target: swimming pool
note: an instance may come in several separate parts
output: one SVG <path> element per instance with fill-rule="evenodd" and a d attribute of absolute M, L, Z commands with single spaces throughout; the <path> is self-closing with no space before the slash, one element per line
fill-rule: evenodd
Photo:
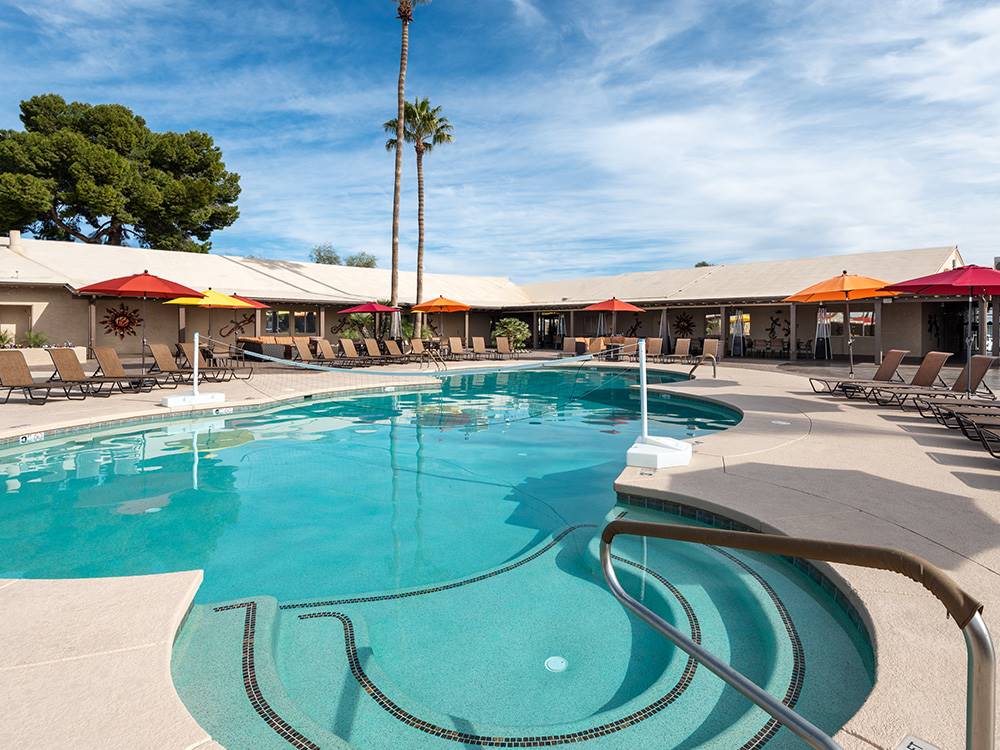
<path fill-rule="evenodd" d="M 649 512 L 616 507 L 611 485 L 638 430 L 632 373 L 574 369 L 451 377 L 439 390 L 307 402 L 213 421 L 185 421 L 71 437 L 0 456 L 5 489 L 0 510 L 0 576 L 55 577 L 137 574 L 203 567 L 206 577 L 174 649 L 174 681 L 193 715 L 228 748 L 355 747 L 553 746 L 584 741 L 596 748 L 785 746 L 790 740 L 769 726 L 768 718 L 627 613 L 606 590 L 597 564 L 596 531 L 620 512 L 643 518 Z M 624 582 L 656 610 L 831 732 L 855 711 L 872 685 L 871 651 L 853 624 L 810 579 L 780 560 L 661 542 L 617 541 Z M 649 403 L 654 433 L 691 438 L 735 424 L 739 415 L 713 403 L 659 397 Z"/>

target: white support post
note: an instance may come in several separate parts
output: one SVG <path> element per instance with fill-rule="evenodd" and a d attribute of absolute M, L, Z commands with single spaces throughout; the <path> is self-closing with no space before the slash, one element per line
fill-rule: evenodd
<path fill-rule="evenodd" d="M 195 330 L 193 338 L 194 360 L 191 364 L 192 368 L 192 392 L 183 394 L 166 396 L 161 401 L 161 405 L 170 409 L 221 403 L 225 402 L 225 393 L 219 392 L 201 393 L 199 387 L 200 349 L 200 333 Z"/>
<path fill-rule="evenodd" d="M 645 339 L 639 339 L 638 344 L 639 373 L 640 377 L 641 424 L 641 442 L 646 443 L 649 437 L 648 428 L 648 392 L 646 362 L 646 344 Z"/>
<path fill-rule="evenodd" d="M 192 391 L 195 402 L 199 397 L 199 375 L 200 353 L 200 333 L 195 330 L 193 337 L 194 361 L 192 362 L 193 376 L 192 384 L 194 389 Z"/>
<path fill-rule="evenodd" d="M 640 339 L 638 343 L 640 407 L 641 422 L 640 435 L 627 454 L 627 466 L 634 467 L 656 469 L 689 465 L 692 455 L 692 444 L 667 437 L 651 437 L 648 431 L 648 384 L 647 379 L 645 339 Z"/>

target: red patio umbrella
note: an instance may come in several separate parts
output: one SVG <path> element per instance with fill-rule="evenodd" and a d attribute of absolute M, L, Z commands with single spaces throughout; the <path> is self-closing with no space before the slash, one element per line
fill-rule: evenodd
<path fill-rule="evenodd" d="M 966 265 L 946 271 L 885 286 L 884 290 L 911 294 L 919 296 L 945 296 L 968 295 L 968 309 L 966 338 L 967 356 L 967 388 L 971 391 L 971 383 L 972 333 L 972 305 L 974 296 L 985 295 L 1000 295 L 1000 271 L 976 265 Z"/>
<path fill-rule="evenodd" d="M 339 311 L 339 314 L 369 313 L 373 315 L 373 325 L 375 328 L 375 335 L 378 336 L 377 323 L 377 315 L 380 313 L 392 313 L 399 312 L 401 308 L 383 305 L 374 301 L 373 301 L 345 309 Z"/>
<path fill-rule="evenodd" d="M 240 301 L 247 303 L 252 309 L 272 309 L 269 305 L 263 303 L 256 300 L 233 293 L 233 294 L 228 295 Z"/>
<path fill-rule="evenodd" d="M 173 299 L 183 297 L 204 297 L 202 293 L 183 285 L 154 275 L 145 270 L 141 273 L 110 279 L 85 286 L 77 290 L 78 294 L 109 297 L 122 297 L 148 299 Z M 143 303 L 141 363 L 144 372 L 146 338 L 145 337 L 146 307 Z"/>
<path fill-rule="evenodd" d="M 633 312 L 642 313 L 643 309 L 622 300 L 613 297 L 607 300 L 593 304 L 582 309 L 585 311 L 612 312 L 612 334 L 615 334 L 616 320 L 617 312 Z M 599 328 L 603 327 L 599 325 Z"/>

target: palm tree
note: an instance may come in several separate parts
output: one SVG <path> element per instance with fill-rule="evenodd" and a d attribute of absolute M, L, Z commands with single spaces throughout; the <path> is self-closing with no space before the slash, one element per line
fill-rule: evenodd
<path fill-rule="evenodd" d="M 402 141 L 404 137 L 405 101 L 405 84 L 408 60 L 409 34 L 409 25 L 413 20 L 413 12 L 416 5 L 429 3 L 431 0 L 391 0 L 397 8 L 397 18 L 401 21 L 402 27 L 400 65 L 397 96 L 397 139 Z M 402 150 L 397 150 L 395 165 L 391 260 L 391 290 L 390 305 L 395 306 L 398 301 L 399 223 L 400 219 L 400 201 L 402 178 Z"/>
<path fill-rule="evenodd" d="M 432 107 L 428 97 L 405 105 L 404 142 L 414 144 L 416 157 L 418 184 L 418 237 L 416 295 L 417 303 L 423 300 L 423 271 L 425 228 L 425 198 L 423 168 L 423 155 L 431 153 L 435 146 L 453 142 L 452 127 L 448 120 L 441 115 L 441 107 Z M 383 126 L 388 133 L 399 133 L 399 120 L 390 120 Z M 399 141 L 395 138 L 391 138 L 385 143 L 388 151 L 396 150 L 397 156 L 403 151 L 397 147 Z M 416 324 L 416 335 L 422 335 L 422 314 L 418 313 Z"/>

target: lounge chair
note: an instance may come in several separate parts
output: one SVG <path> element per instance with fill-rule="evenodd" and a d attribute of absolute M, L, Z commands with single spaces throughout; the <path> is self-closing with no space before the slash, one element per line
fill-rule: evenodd
<path fill-rule="evenodd" d="M 316 339 L 317 355 L 316 363 L 339 367 L 350 367 L 350 364 L 342 357 L 337 354 L 332 345 L 327 339 L 323 338 Z"/>
<path fill-rule="evenodd" d="M 499 359 L 509 359 L 518 357 L 518 353 L 512 349 L 508 337 L 504 336 L 496 336 L 495 339 L 497 347 L 497 354 Z"/>
<path fill-rule="evenodd" d="M 933 389 L 938 383 L 941 390 L 945 389 L 947 385 L 940 376 L 941 370 L 952 353 L 932 351 L 927 353 L 908 384 L 900 384 L 918 388 Z M 888 384 L 872 381 L 849 380 L 841 382 L 840 390 L 849 398 L 861 397 L 870 398 L 876 388 Z"/>
<path fill-rule="evenodd" d="M 941 424 L 951 429 L 957 429 L 961 426 L 959 417 L 994 416 L 1000 417 L 1000 401 L 980 399 L 957 399 L 949 396 L 921 397 L 915 398 L 914 402 L 923 417 L 932 417 Z"/>
<path fill-rule="evenodd" d="M 296 356 L 298 361 L 311 364 L 314 363 L 323 363 L 326 361 L 325 357 L 318 357 L 313 354 L 310 348 L 310 339 L 306 337 L 294 337 L 293 342 Z M 317 345 L 317 351 L 320 351 L 318 343 Z"/>
<path fill-rule="evenodd" d="M 193 376 L 193 370 L 179 367 L 176 362 L 167 345 L 150 343 L 148 346 L 154 359 L 154 363 L 149 372 L 158 373 L 171 382 L 179 384 L 192 382 Z"/>
<path fill-rule="evenodd" d="M 150 389 L 142 387 L 143 379 L 134 377 L 87 376 L 74 350 L 67 348 L 52 348 L 47 350 L 55 370 L 50 380 L 62 384 L 73 384 L 79 386 L 80 393 L 84 396 L 110 397 L 116 387 L 123 392 L 137 392 Z M 71 397 L 70 392 L 66 392 L 67 397 Z"/>
<path fill-rule="evenodd" d="M 494 359 L 498 358 L 498 354 L 495 350 L 487 349 L 484 337 L 473 337 L 472 340 L 473 348 L 473 352 L 477 359 L 482 357 Z"/>
<path fill-rule="evenodd" d="M 958 416 L 960 427 L 965 436 L 972 440 L 978 440 L 993 458 L 1000 458 L 1000 417 L 980 416 Z"/>
<path fill-rule="evenodd" d="M 198 358 L 199 376 L 213 382 L 227 382 L 237 376 L 235 368 L 230 366 L 217 366 L 209 364 L 200 349 L 196 354 L 193 342 L 180 342 L 177 347 L 186 360 L 188 367 L 193 369 L 196 355 Z M 252 374 L 252 368 L 248 375 L 242 379 L 249 379 Z"/>
<path fill-rule="evenodd" d="M 909 350 L 900 350 L 892 349 L 885 354 L 879 366 L 874 374 L 870 379 L 864 380 L 813 377 L 809 378 L 810 384 L 814 392 L 834 394 L 841 390 L 845 383 L 849 385 L 859 382 L 869 384 L 888 383 L 895 379 L 902 383 L 906 381 L 896 372 Z"/>
<path fill-rule="evenodd" d="M 458 360 L 463 360 L 475 358 L 474 353 L 467 351 L 464 347 L 461 337 L 449 337 L 448 339 L 449 359 Z"/>
<path fill-rule="evenodd" d="M 880 386 L 873 389 L 871 398 L 880 405 L 885 406 L 894 404 L 903 408 L 907 400 L 921 396 L 934 396 L 947 394 L 954 398 L 964 398 L 968 395 L 979 395 L 982 387 L 983 393 L 993 396 L 992 392 L 983 382 L 984 377 L 997 358 L 985 355 L 974 355 L 969 365 L 963 368 L 950 389 L 944 390 L 937 388 L 925 388 L 910 386 Z"/>
<path fill-rule="evenodd" d="M 52 383 L 36 384 L 22 352 L 16 349 L 0 350 L 0 390 L 7 391 L 2 403 L 7 404 L 13 392 L 18 391 L 22 394 L 27 403 L 38 405 L 46 403 L 53 389 L 60 386 Z"/>
<path fill-rule="evenodd" d="M 386 339 L 384 343 L 386 347 L 389 357 L 400 363 L 408 363 L 410 360 L 410 355 L 404 353 L 395 339 Z"/>
<path fill-rule="evenodd" d="M 662 350 L 663 344 L 663 338 L 648 338 L 645 340 L 646 352 L 646 358 L 647 362 L 656 362 L 662 359 L 663 354 Z M 636 353 L 636 359 L 638 359 L 638 353 Z"/>
<path fill-rule="evenodd" d="M 371 357 L 364 357 L 359 354 L 355 346 L 355 342 L 348 338 L 341 338 L 339 341 L 343 355 L 343 359 L 347 360 L 351 365 L 367 366 L 373 363 Z"/>
<path fill-rule="evenodd" d="M 597 356 L 606 353 L 607 343 L 604 337 L 600 337 L 598 338 L 593 338 L 588 341 L 587 348 L 587 353 Z"/>
<path fill-rule="evenodd" d="M 576 355 L 576 345 L 579 338 L 566 336 L 563 339 L 563 344 L 561 354 L 561 356 L 567 356 L 571 357 Z"/>
<path fill-rule="evenodd" d="M 399 360 L 390 354 L 384 354 L 381 350 L 379 343 L 375 338 L 364 338 L 364 344 L 369 358 L 376 363 L 387 364 L 400 363 L 404 359 L 401 352 Z"/>
<path fill-rule="evenodd" d="M 131 375 L 125 371 L 117 352 L 112 346 L 94 346 L 93 350 L 98 366 L 93 375 L 94 377 L 101 376 L 117 378 L 123 381 L 131 379 L 138 384 L 141 390 L 148 391 L 155 386 L 166 388 L 176 388 L 177 384 L 167 377 L 146 373 L 140 373 L 136 375 Z"/>
<path fill-rule="evenodd" d="M 680 338 L 676 340 L 674 353 L 662 356 L 662 361 L 666 363 L 684 363 L 690 356 L 690 350 L 691 338 Z"/>

